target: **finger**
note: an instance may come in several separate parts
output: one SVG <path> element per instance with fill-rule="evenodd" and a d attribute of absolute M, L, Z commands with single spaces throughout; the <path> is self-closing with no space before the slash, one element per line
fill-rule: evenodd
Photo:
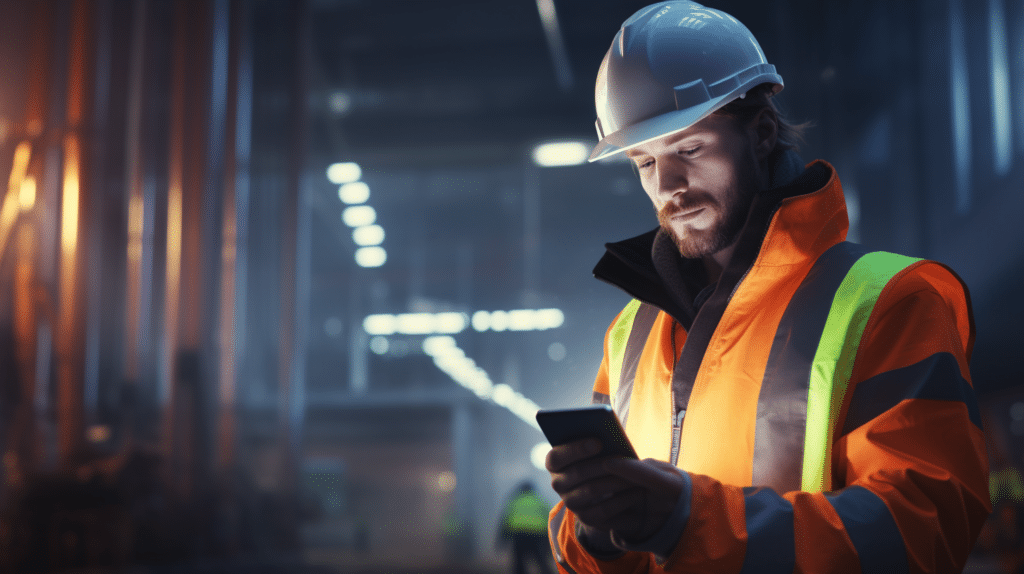
<path fill-rule="evenodd" d="M 562 498 L 568 508 L 574 511 L 598 505 L 621 494 L 623 491 L 635 488 L 633 484 L 618 477 L 610 475 L 603 476 L 586 482 L 565 493 Z"/>
<path fill-rule="evenodd" d="M 603 461 L 605 468 L 614 476 L 618 476 L 642 489 L 645 495 L 640 522 L 633 525 L 635 530 L 629 530 L 622 526 L 616 531 L 626 539 L 644 539 L 656 532 L 666 521 L 682 495 L 685 487 L 684 473 L 673 465 L 652 459 L 647 459 L 643 461 L 625 460 Z"/>
<path fill-rule="evenodd" d="M 587 438 L 559 445 L 553 446 L 546 458 L 545 465 L 548 471 L 553 473 L 558 472 L 570 465 L 597 455 L 601 449 L 601 443 L 597 439 Z"/>
<path fill-rule="evenodd" d="M 675 489 L 680 481 L 679 470 L 673 465 L 651 458 L 641 461 L 634 459 L 602 459 L 602 467 L 608 473 L 620 477 L 636 485 L 649 489 Z"/>
<path fill-rule="evenodd" d="M 574 511 L 579 519 L 586 524 L 604 530 L 615 530 L 619 532 L 632 532 L 637 529 L 641 521 L 644 503 L 642 490 L 635 488 L 631 488 L 620 492 L 616 495 L 598 504 L 589 507 Z"/>
<path fill-rule="evenodd" d="M 592 458 L 576 462 L 565 467 L 559 472 L 552 472 L 552 487 L 559 495 L 563 496 L 589 482 L 606 477 L 612 477 L 605 469 L 600 458 Z M 621 481 L 620 477 L 615 479 Z"/>

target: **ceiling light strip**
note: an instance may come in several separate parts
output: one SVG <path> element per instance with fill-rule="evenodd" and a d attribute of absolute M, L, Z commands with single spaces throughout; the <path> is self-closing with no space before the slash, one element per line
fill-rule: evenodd
<path fill-rule="evenodd" d="M 458 347 L 451 336 L 432 336 L 424 339 L 422 347 L 424 352 L 432 358 L 436 366 L 461 386 L 470 390 L 481 399 L 491 402 L 506 409 L 529 425 L 540 430 L 535 416 L 540 407 L 531 400 L 504 383 L 494 384 L 485 371 L 481 368 Z"/>

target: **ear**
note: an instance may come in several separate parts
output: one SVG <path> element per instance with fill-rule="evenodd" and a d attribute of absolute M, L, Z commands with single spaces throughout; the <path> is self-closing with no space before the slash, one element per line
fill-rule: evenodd
<path fill-rule="evenodd" d="M 764 107 L 758 112 L 753 121 L 751 127 L 756 156 L 758 160 L 765 160 L 775 148 L 778 137 L 778 118 L 775 112 L 769 107 Z"/>

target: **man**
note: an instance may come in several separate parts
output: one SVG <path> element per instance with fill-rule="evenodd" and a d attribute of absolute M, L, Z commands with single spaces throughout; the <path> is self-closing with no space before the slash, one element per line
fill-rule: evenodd
<path fill-rule="evenodd" d="M 771 99 L 783 83 L 749 31 L 731 16 L 692 2 L 663 2 L 640 10 L 623 24 L 599 69 L 596 92 L 599 142 L 590 159 L 628 155 L 657 211 L 660 226 L 650 233 L 609 246 L 594 273 L 634 297 L 609 327 L 593 400 L 612 404 L 642 460 L 600 458 L 596 441 L 584 440 L 553 448 L 546 463 L 561 502 L 550 512 L 549 535 L 561 572 L 951 572 L 961 570 L 990 507 L 983 435 L 968 368 L 975 333 L 966 286 L 944 265 L 883 252 L 871 253 L 845 240 L 849 220 L 835 169 L 822 160 L 803 165 L 793 150 L 800 132 L 781 118 Z"/>
<path fill-rule="evenodd" d="M 513 554 L 513 573 L 518 574 L 526 574 L 531 562 L 535 563 L 539 572 L 545 574 L 551 572 L 550 557 L 546 548 L 546 518 L 551 507 L 538 494 L 530 481 L 522 481 L 508 502 L 502 515 L 499 536 L 499 546 L 511 542 Z"/>

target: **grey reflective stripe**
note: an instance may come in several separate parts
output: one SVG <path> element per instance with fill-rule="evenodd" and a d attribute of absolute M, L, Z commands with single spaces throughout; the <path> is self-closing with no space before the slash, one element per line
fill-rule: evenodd
<path fill-rule="evenodd" d="M 759 395 L 755 435 L 752 484 L 771 487 L 780 492 L 799 490 L 801 485 L 801 469 L 806 428 L 807 402 L 811 363 L 823 332 L 836 291 L 852 267 L 867 251 L 859 245 L 843 242 L 830 248 L 818 258 L 792 297 L 779 323 L 768 359 Z"/>
<path fill-rule="evenodd" d="M 775 491 L 763 488 L 747 487 L 743 489 L 744 497 L 747 542 L 741 574 L 753 574 L 790 573 L 794 571 L 796 558 L 795 551 L 794 514 L 792 504 Z"/>
<path fill-rule="evenodd" d="M 596 405 L 603 404 L 610 404 L 610 399 L 609 395 L 604 393 L 600 393 L 595 391 L 592 396 L 592 404 Z"/>
<path fill-rule="evenodd" d="M 842 432 L 839 436 L 849 433 L 906 399 L 926 399 L 962 402 L 966 406 L 970 420 L 981 430 L 982 421 L 974 390 L 961 374 L 958 362 L 952 354 L 942 351 L 914 364 L 877 375 L 859 383 L 854 390 Z"/>
<path fill-rule="evenodd" d="M 850 486 L 834 495 L 826 494 L 826 499 L 835 509 L 858 555 L 862 573 L 897 574 L 909 572 L 909 568 L 905 545 L 899 529 L 885 503 L 874 493 L 860 486 Z"/>
<path fill-rule="evenodd" d="M 622 367 L 613 407 L 621 422 L 625 425 L 628 417 L 631 395 L 640 358 L 659 311 L 658 307 L 642 302 L 635 315 L 623 355 Z"/>
<path fill-rule="evenodd" d="M 565 559 L 558 542 L 558 534 L 562 524 L 566 516 L 566 508 L 563 504 L 559 509 L 557 513 L 549 520 L 548 530 L 549 538 L 549 543 L 556 561 L 561 567 L 571 574 L 576 574 L 574 569 L 569 566 Z"/>

